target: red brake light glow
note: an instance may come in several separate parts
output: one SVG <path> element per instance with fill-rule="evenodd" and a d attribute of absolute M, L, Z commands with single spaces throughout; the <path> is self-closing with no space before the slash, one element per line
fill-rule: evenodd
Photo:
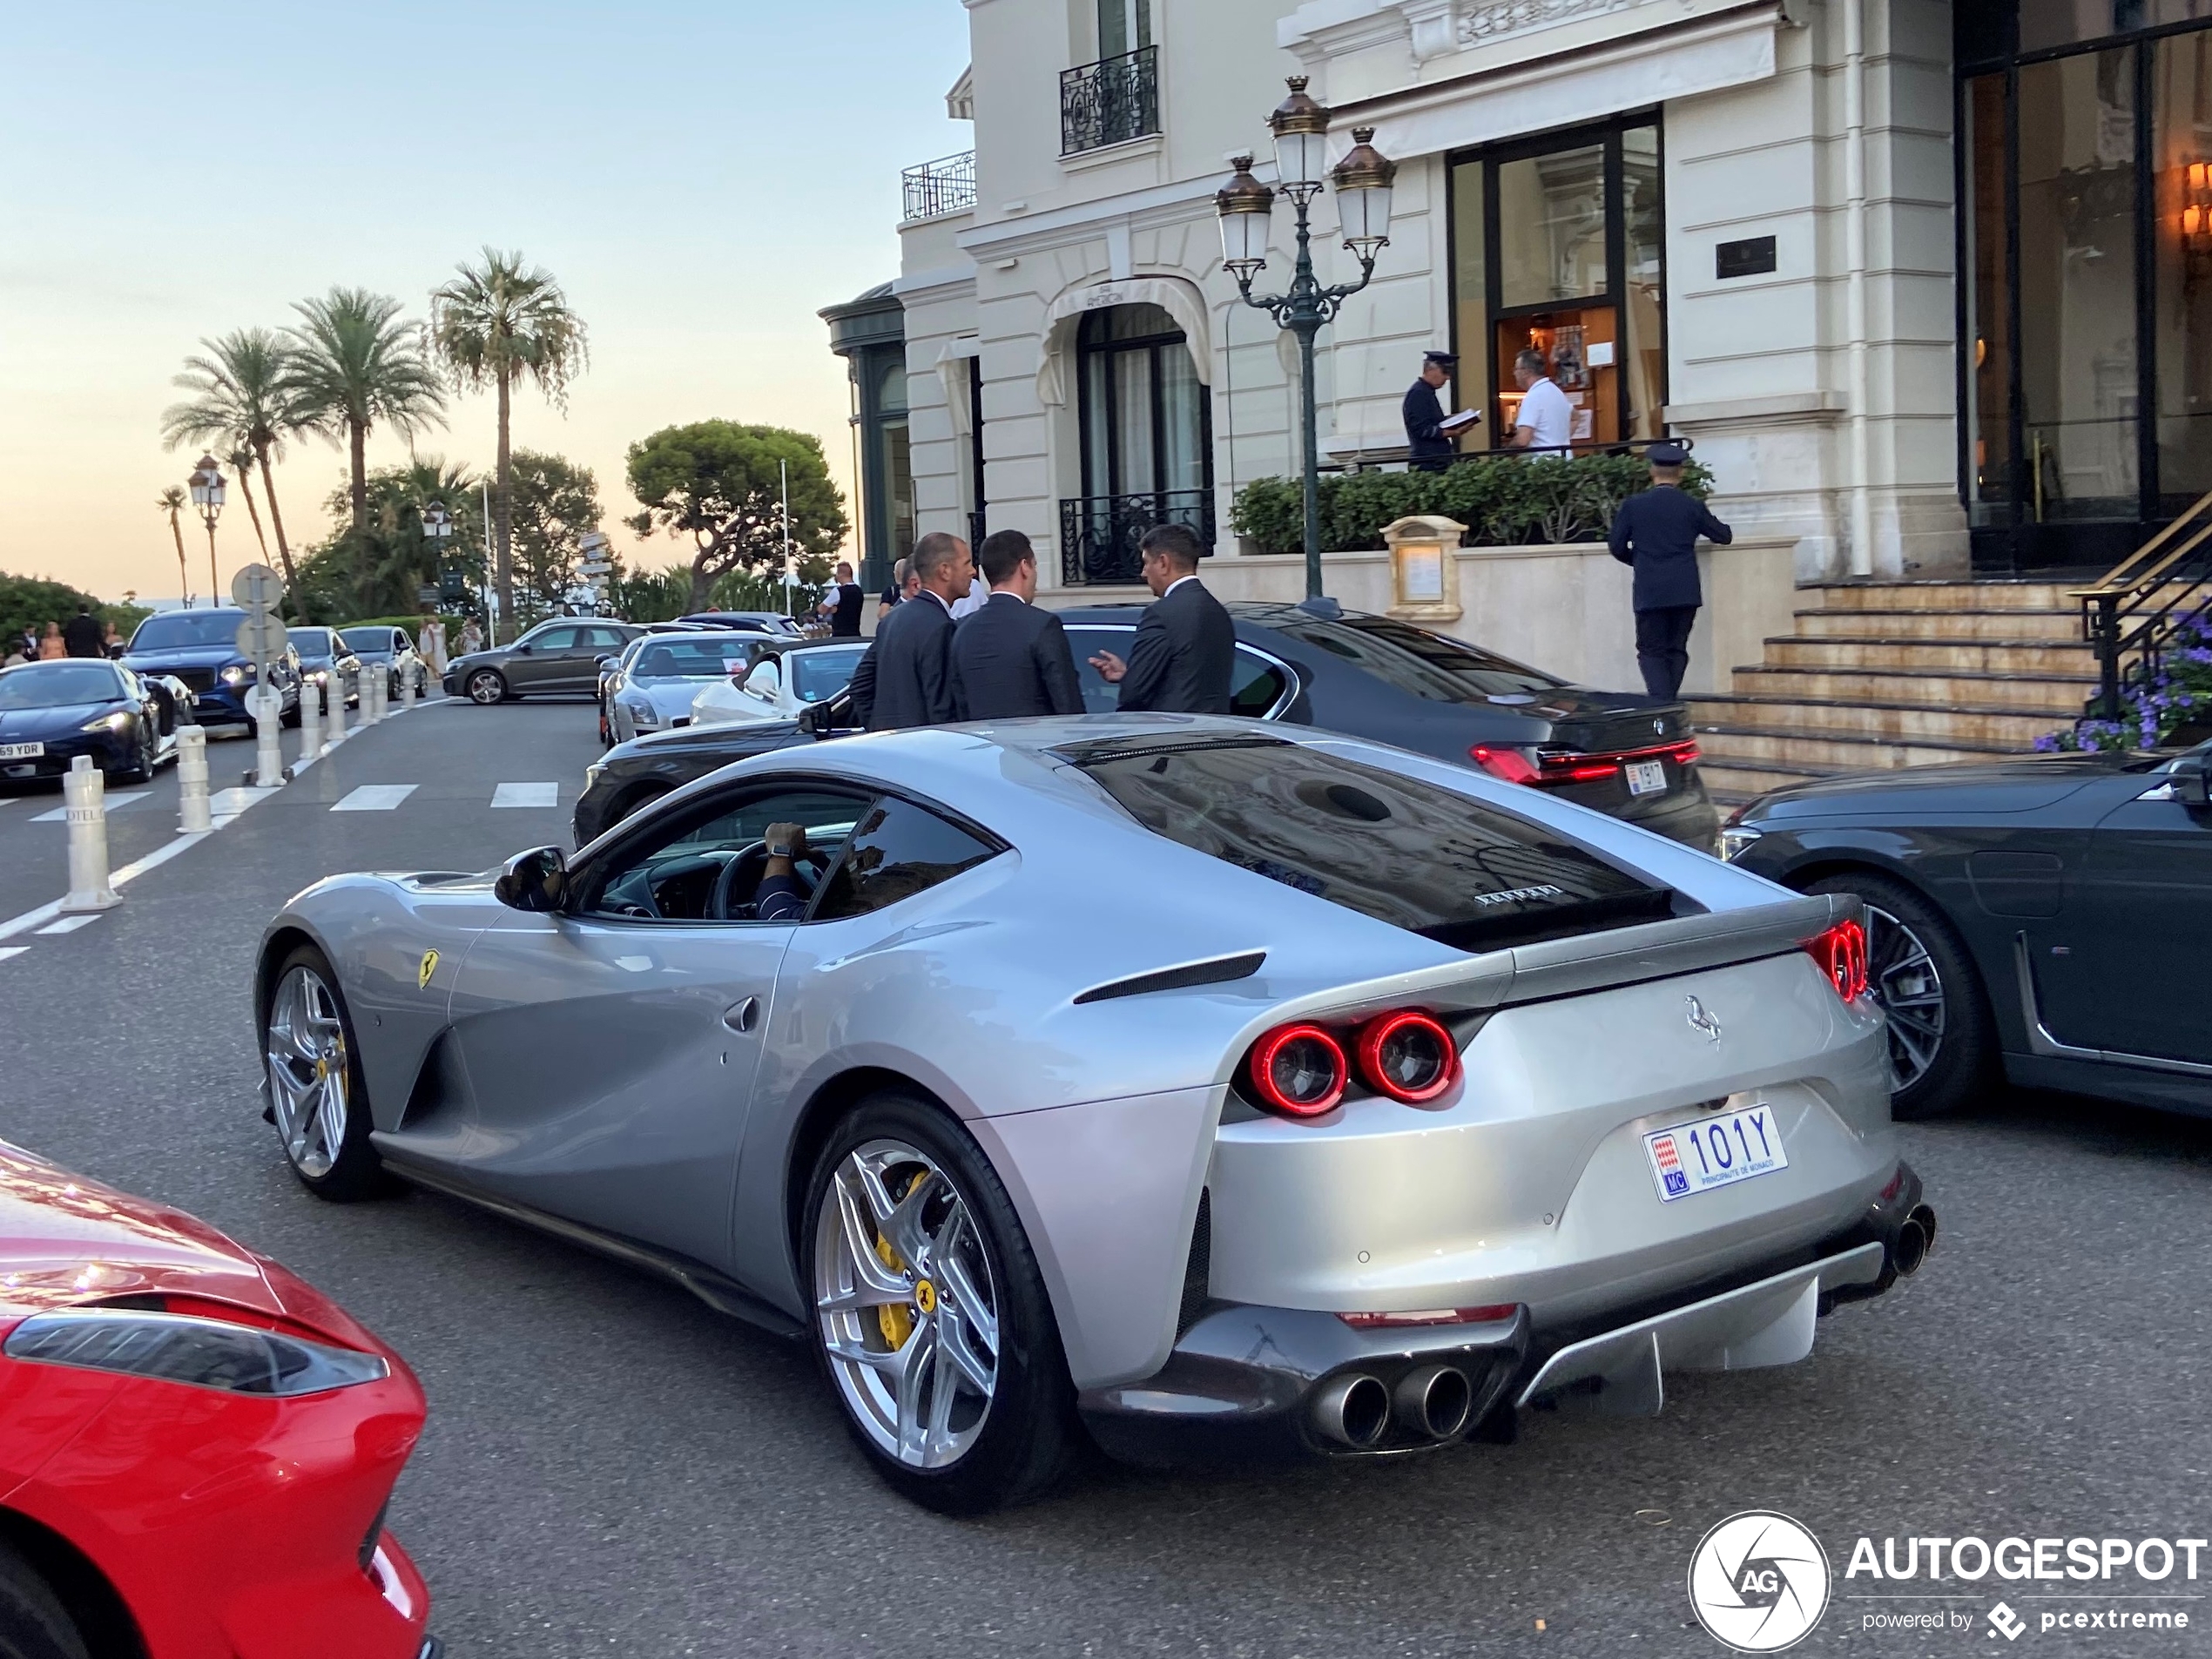
<path fill-rule="evenodd" d="M 1403 1009 L 1376 1015 L 1361 1028 L 1355 1044 L 1360 1079 L 1378 1092 L 1401 1102 L 1420 1103 L 1436 1098 L 1448 1089 L 1459 1074 L 1459 1052 L 1449 1031 L 1432 1015 L 1419 1010 Z"/>
<path fill-rule="evenodd" d="M 1260 1103 L 1271 1110 L 1294 1117 L 1315 1117 L 1332 1110 L 1340 1101 L 1349 1078 L 1345 1048 L 1335 1035 L 1320 1026 L 1301 1022 L 1282 1026 L 1263 1036 L 1251 1050 L 1248 1062 L 1249 1081 Z"/>
<path fill-rule="evenodd" d="M 1539 779 L 1539 770 L 1517 749 L 1477 744 L 1469 750 L 1470 758 L 1483 770 L 1505 781 L 1516 784 L 1533 784 Z"/>
<path fill-rule="evenodd" d="M 1804 943 L 1843 1000 L 1851 1001 L 1865 995 L 1870 986 L 1867 943 L 1863 926 L 1857 921 L 1844 921 Z"/>
<path fill-rule="evenodd" d="M 1519 1305 L 1490 1305 L 1473 1307 L 1379 1312 L 1339 1312 L 1339 1320 L 1356 1329 L 1394 1328 L 1495 1322 L 1511 1319 L 1519 1312 Z"/>
<path fill-rule="evenodd" d="M 1650 747 L 1615 752 L 1566 752 L 1541 754 L 1534 763 L 1521 749 L 1479 744 L 1469 750 L 1470 759 L 1485 771 L 1507 782 L 1540 786 L 1598 782 L 1618 775 L 1626 765 L 1640 761 L 1665 760 L 1684 767 L 1696 764 L 1702 757 L 1695 739 L 1681 739 Z"/>

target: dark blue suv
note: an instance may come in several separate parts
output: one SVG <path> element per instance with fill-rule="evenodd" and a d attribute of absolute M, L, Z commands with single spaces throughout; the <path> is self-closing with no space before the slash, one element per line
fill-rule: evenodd
<path fill-rule="evenodd" d="M 246 699 L 256 681 L 253 660 L 238 651 L 235 637 L 246 613 L 234 606 L 162 612 L 140 624 L 125 652 L 125 664 L 138 673 L 167 675 L 182 681 L 196 696 L 196 717 L 202 726 L 251 723 Z M 288 645 L 282 656 L 270 665 L 270 682 L 283 697 L 283 721 L 287 725 L 297 722 L 301 675 L 296 654 Z"/>

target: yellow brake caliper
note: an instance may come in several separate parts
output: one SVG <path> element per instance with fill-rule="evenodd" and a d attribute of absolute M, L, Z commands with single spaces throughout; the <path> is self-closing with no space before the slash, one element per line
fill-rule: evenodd
<path fill-rule="evenodd" d="M 902 1348 L 914 1330 L 914 1319 L 911 1309 L 904 1305 L 884 1305 L 878 1308 L 877 1314 L 880 1328 L 888 1346 L 894 1351 Z M 880 1232 L 874 1247 L 878 1257 L 894 1272 L 905 1272 L 906 1265 Z"/>

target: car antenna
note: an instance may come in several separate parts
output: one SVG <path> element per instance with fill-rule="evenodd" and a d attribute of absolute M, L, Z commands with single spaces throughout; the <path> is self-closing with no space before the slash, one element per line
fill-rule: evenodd
<path fill-rule="evenodd" d="M 1325 596 L 1312 596 L 1299 602 L 1296 608 L 1320 619 L 1332 621 L 1341 619 L 1344 614 L 1343 607 L 1336 598 Z"/>

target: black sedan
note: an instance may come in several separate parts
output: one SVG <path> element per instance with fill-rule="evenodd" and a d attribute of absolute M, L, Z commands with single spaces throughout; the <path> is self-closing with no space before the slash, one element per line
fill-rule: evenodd
<path fill-rule="evenodd" d="M 0 780 L 22 783 L 65 776 L 75 757 L 87 753 L 112 783 L 144 783 L 159 764 L 174 758 L 179 719 L 190 707 L 192 694 L 178 681 L 139 675 L 119 663 L 88 658 L 34 662 L 0 671 Z"/>
<path fill-rule="evenodd" d="M 1871 990 L 1888 1013 L 1896 1115 L 1920 1118 L 1956 1109 L 1989 1079 L 2212 1115 L 2212 1021 L 2204 1015 L 2204 987 L 2212 981 L 2212 744 L 2175 756 L 2064 754 L 1824 779 L 1777 791 L 1743 807 L 1722 831 L 1723 854 L 1745 868 L 1805 892 L 1853 892 L 1866 906 Z"/>
<path fill-rule="evenodd" d="M 1580 688 L 1477 647 L 1389 617 L 1345 611 L 1324 601 L 1320 605 L 1231 604 L 1238 637 L 1231 711 L 1370 738 L 1549 791 L 1703 849 L 1711 847 L 1718 820 L 1696 771 L 1697 752 L 1682 703 Z M 734 760 L 850 728 L 850 699 L 841 696 L 808 712 L 809 732 L 785 721 L 686 729 L 621 744 L 592 769 L 573 820 L 579 846 L 655 797 Z M 1102 651 L 1127 658 L 1140 610 L 1136 607 L 1096 607 L 1062 612 L 1090 712 L 1111 711 L 1117 694 L 1088 663 Z"/>

